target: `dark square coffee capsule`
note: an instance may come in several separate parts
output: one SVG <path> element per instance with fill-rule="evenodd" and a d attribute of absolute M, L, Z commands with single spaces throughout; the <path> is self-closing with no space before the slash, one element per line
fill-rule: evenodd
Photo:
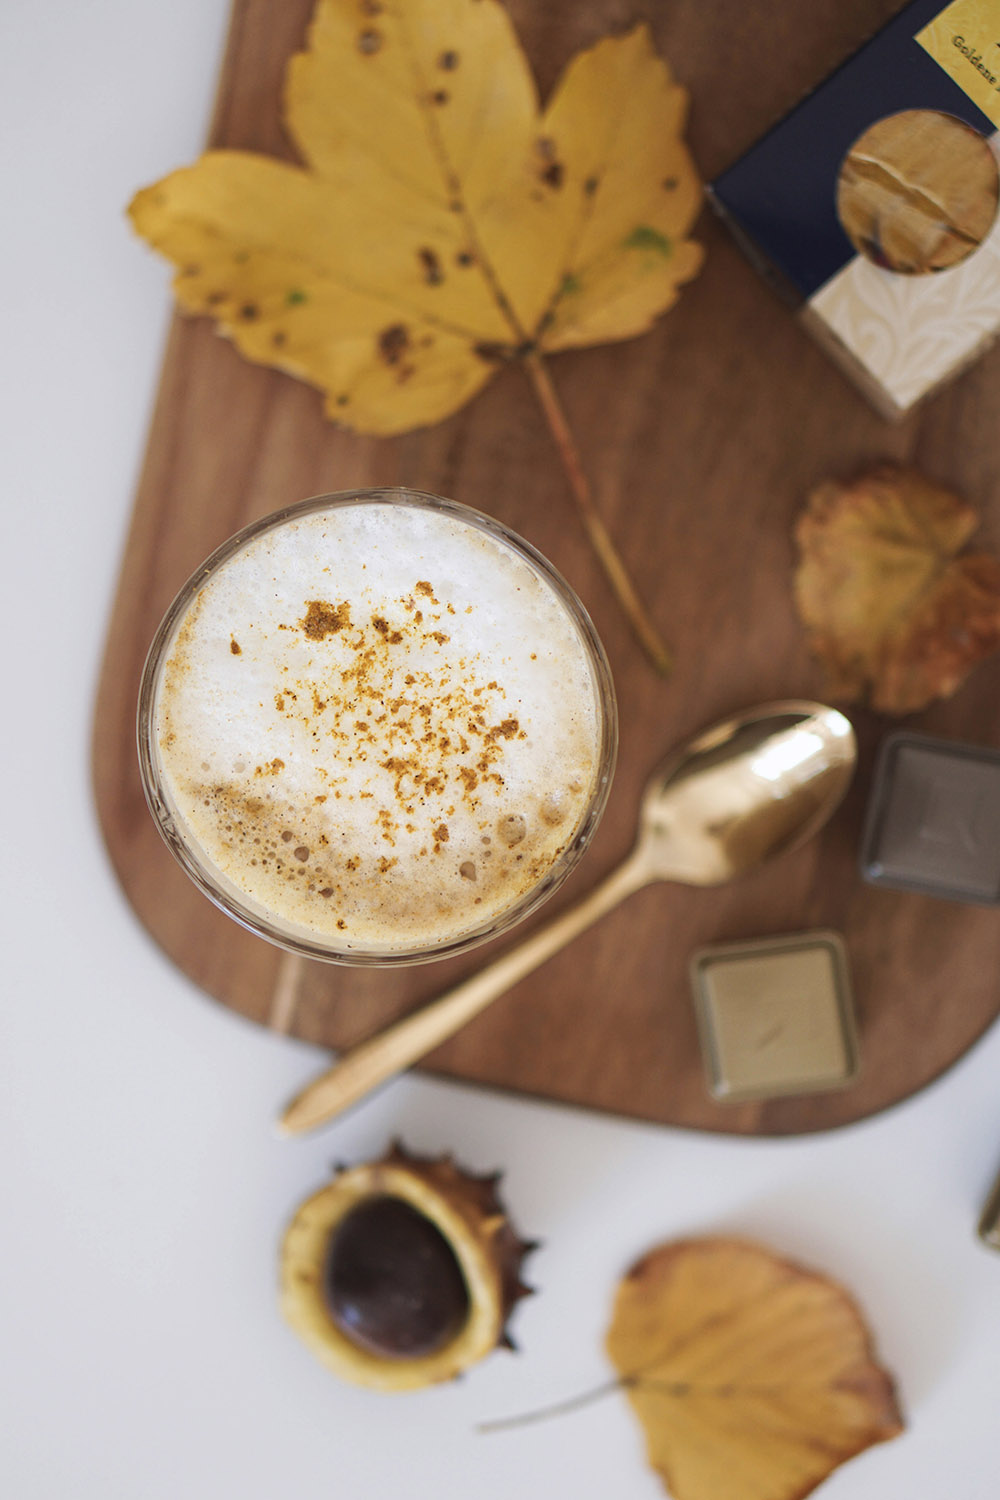
<path fill-rule="evenodd" d="M 710 1093 L 721 1102 L 737 1102 L 830 1090 L 846 1086 L 857 1074 L 857 1052 L 849 976 L 843 942 L 835 933 L 825 931 L 711 946 L 694 955 L 691 974 L 701 1043 Z"/>
<path fill-rule="evenodd" d="M 952 900 L 983 904 L 1000 904 L 1000 751 L 902 731 L 891 735 L 883 745 L 877 766 L 866 819 L 861 860 L 863 877 L 873 884 Z"/>

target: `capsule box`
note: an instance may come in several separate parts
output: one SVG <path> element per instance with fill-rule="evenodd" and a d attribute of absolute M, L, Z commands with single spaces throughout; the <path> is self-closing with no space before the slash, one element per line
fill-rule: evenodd
<path fill-rule="evenodd" d="M 975 358 L 1000 331 L 1000 0 L 915 0 L 710 186 L 710 200 L 757 266 L 794 306 L 801 322 L 886 417 L 897 418 Z"/>

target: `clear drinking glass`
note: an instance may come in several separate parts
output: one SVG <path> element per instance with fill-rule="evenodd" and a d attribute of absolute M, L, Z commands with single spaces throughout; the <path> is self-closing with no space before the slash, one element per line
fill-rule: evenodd
<path fill-rule="evenodd" d="M 543 556 L 526 541 L 489 516 L 453 501 L 407 489 L 377 489 L 320 496 L 282 510 L 244 528 L 216 550 L 185 584 L 168 610 L 154 638 L 146 661 L 141 684 L 138 715 L 138 747 L 143 786 L 148 804 L 159 829 L 168 846 L 194 882 L 215 904 L 245 927 L 286 949 L 309 957 L 345 964 L 372 964 L 384 966 L 416 963 L 451 956 L 488 940 L 506 931 L 533 911 L 554 892 L 575 866 L 588 846 L 605 807 L 613 774 L 617 748 L 617 715 L 613 684 L 606 655 L 587 612 L 570 586 Z M 386 906 L 387 915 L 376 919 L 377 936 L 369 935 L 360 940 L 352 933 L 353 909 L 348 904 L 343 907 L 345 916 L 351 916 L 351 921 L 345 921 L 337 916 L 340 897 L 328 884 L 321 887 L 317 894 L 326 899 L 321 903 L 316 899 L 315 882 L 323 877 L 317 874 L 310 884 L 313 868 L 319 868 L 322 859 L 311 846 L 292 847 L 296 837 L 306 838 L 292 829 L 282 830 L 278 838 L 289 841 L 284 845 L 276 842 L 273 831 L 281 822 L 283 805 L 277 792 L 270 794 L 269 789 L 280 785 L 285 773 L 285 762 L 278 757 L 268 759 L 268 752 L 276 747 L 273 741 L 247 747 L 247 766 L 241 761 L 236 763 L 248 777 L 263 771 L 262 796 L 250 798 L 245 792 L 239 792 L 239 801 L 233 801 L 234 793 L 226 790 L 227 806 L 238 810 L 230 815 L 236 822 L 245 852 L 232 860 L 209 847 L 209 838 L 200 834 L 191 824 L 198 811 L 198 800 L 191 791 L 182 795 L 178 790 L 182 782 L 167 766 L 166 761 L 177 755 L 175 728 L 165 733 L 165 725 L 177 722 L 171 704 L 175 704 L 177 692 L 186 691 L 185 684 L 190 676 L 192 683 L 200 674 L 191 667 L 194 660 L 189 643 L 193 632 L 200 629 L 209 641 L 206 651 L 223 652 L 228 649 L 236 656 L 242 656 L 253 636 L 254 627 L 247 619 L 252 619 L 254 590 L 250 585 L 253 579 L 265 577 L 267 571 L 248 574 L 237 593 L 240 597 L 239 609 L 231 638 L 224 646 L 220 643 L 219 632 L 222 627 L 216 621 L 214 637 L 208 627 L 200 624 L 207 610 L 219 608 L 222 621 L 229 618 L 222 607 L 210 602 L 228 588 L 232 592 L 233 582 L 248 565 L 248 561 L 262 552 L 265 558 L 277 551 L 280 560 L 282 548 L 294 547 L 298 539 L 308 534 L 310 528 L 317 528 L 325 535 L 325 529 L 360 533 L 364 527 L 374 527 L 375 544 L 370 551 L 357 549 L 349 564 L 355 578 L 364 574 L 367 583 L 377 588 L 381 564 L 379 558 L 392 551 L 392 547 L 379 539 L 383 533 L 378 529 L 398 525 L 425 528 L 427 536 L 433 543 L 440 531 L 440 556 L 455 556 L 460 560 L 467 551 L 470 563 L 467 580 L 469 603 L 463 605 L 461 592 L 454 594 L 447 604 L 437 599 L 430 584 L 420 580 L 415 584 L 419 594 L 405 599 L 407 612 L 404 623 L 399 631 L 392 629 L 392 622 L 377 616 L 369 616 L 365 625 L 359 627 L 358 620 L 342 629 L 331 601 L 339 598 L 339 572 L 347 565 L 341 537 L 339 557 L 335 547 L 324 564 L 326 571 L 321 574 L 322 583 L 315 585 L 315 592 L 323 592 L 324 599 L 309 603 L 308 594 L 314 591 L 311 586 L 299 607 L 307 612 L 295 623 L 281 624 L 275 629 L 289 632 L 290 650 L 296 661 L 306 660 L 316 645 L 316 654 L 322 655 L 328 632 L 340 631 L 336 644 L 338 651 L 355 651 L 355 656 L 348 659 L 354 664 L 344 668 L 344 655 L 339 658 L 341 670 L 332 674 L 335 688 L 341 679 L 357 678 L 358 662 L 374 661 L 384 642 L 390 642 L 385 651 L 390 653 L 394 648 L 391 643 L 401 639 L 409 621 L 412 634 L 412 621 L 422 619 L 424 612 L 417 605 L 430 607 L 429 599 L 433 599 L 441 619 L 448 628 L 440 630 L 433 640 L 449 641 L 449 630 L 461 628 L 458 623 L 459 614 L 488 613 L 481 597 L 489 592 L 492 585 L 491 567 L 496 568 L 496 578 L 512 576 L 521 578 L 521 585 L 515 584 L 512 597 L 525 593 L 539 603 L 554 638 L 557 627 L 561 650 L 566 659 L 567 681 L 572 668 L 584 663 L 585 671 L 579 679 L 584 682 L 583 697 L 590 695 L 591 701 L 577 704 L 588 725 L 589 759 L 587 763 L 591 773 L 586 784 L 580 781 L 575 803 L 571 802 L 566 827 L 559 832 L 560 843 L 545 858 L 539 857 L 524 868 L 532 873 L 527 877 L 523 871 L 518 872 L 518 878 L 510 883 L 509 899 L 504 899 L 501 881 L 499 897 L 494 891 L 487 915 L 477 920 L 477 914 L 471 904 L 474 900 L 476 864 L 471 864 L 473 874 L 469 881 L 469 909 L 466 918 L 456 918 L 455 930 L 445 932 L 428 930 L 421 932 L 419 919 L 412 920 L 406 904 L 406 870 L 399 868 L 400 861 L 394 856 L 388 861 L 385 856 L 392 854 L 393 846 L 383 843 L 381 834 L 373 835 L 371 846 L 358 851 L 358 865 L 371 869 L 373 882 L 380 865 L 397 867 L 392 876 L 395 882 L 393 902 Z M 354 756 L 364 760 L 368 752 L 361 754 L 356 743 L 350 740 L 350 729 L 343 731 L 344 715 L 336 721 L 339 739 L 330 739 L 327 706 L 314 684 L 317 732 L 325 734 L 330 742 L 320 775 L 329 776 L 331 786 L 338 782 L 346 784 L 350 777 L 337 776 L 338 771 L 348 772 L 354 765 Z M 557 674 L 549 679 L 556 688 L 548 696 L 558 699 L 561 689 L 559 682 L 559 661 L 553 662 L 552 641 L 530 635 L 530 631 L 538 629 L 537 608 L 535 621 L 531 619 L 531 611 L 528 607 L 523 629 L 517 615 L 517 598 L 513 609 L 506 610 L 502 627 L 507 633 L 504 639 L 515 642 L 515 651 L 532 663 L 549 658 L 549 672 Z M 311 917 L 303 921 L 298 908 L 292 910 L 283 899 L 271 899 L 255 891 L 250 869 L 253 853 L 264 848 L 272 850 L 268 857 L 274 870 L 281 869 L 282 877 L 297 899 L 301 894 L 303 910 L 307 907 L 311 913 L 319 910 L 319 924 Z M 432 671 L 405 674 L 408 686 L 399 689 L 393 703 L 405 700 L 416 724 L 435 723 L 434 715 L 438 712 Z M 282 689 L 283 684 L 289 682 L 287 662 L 281 672 L 277 666 L 273 680 L 264 680 L 266 674 L 258 663 L 248 672 L 246 694 L 260 695 L 259 708 L 265 710 L 265 698 L 281 704 L 283 714 L 298 712 L 298 700 L 292 692 L 287 704 Z M 530 736 L 520 732 L 515 711 L 511 709 L 511 716 L 490 728 L 485 722 L 489 715 L 479 716 L 480 729 L 474 729 L 472 720 L 468 723 L 469 739 L 473 733 L 492 733 L 493 737 L 489 742 L 490 752 L 497 759 L 491 763 L 488 756 L 479 763 L 485 767 L 499 765 L 507 750 L 499 742 L 500 738 L 530 740 Z M 495 667 L 489 656 L 489 643 L 484 641 L 485 650 L 477 658 L 476 679 L 480 684 L 478 691 L 483 697 L 474 700 L 474 706 L 502 690 L 504 662 L 498 658 Z M 503 838 L 495 845 L 488 833 L 481 838 L 483 862 L 493 853 L 502 857 L 490 866 L 480 861 L 478 869 L 496 871 L 506 860 L 511 861 L 523 856 L 506 854 L 502 846 L 511 835 L 503 831 Z M 336 843 L 338 826 L 336 811 L 338 805 L 346 809 L 346 802 L 338 804 L 330 802 L 331 811 L 318 841 L 327 847 Z M 206 747 L 207 760 L 201 761 L 202 748 L 193 744 L 180 746 L 189 766 L 200 762 L 208 778 L 211 755 Z M 433 854 L 444 859 L 435 868 L 451 870 L 452 886 L 461 887 L 461 895 L 464 900 L 465 889 L 461 882 L 454 879 L 454 868 L 446 863 L 450 857 L 448 845 L 434 844 Z M 393 707 L 370 697 L 359 706 L 358 713 L 362 715 L 374 706 L 383 721 L 387 721 Z M 418 892 L 428 885 L 422 874 L 429 867 L 425 859 L 418 868 L 414 863 L 412 890 L 415 905 Z M 277 591 L 284 585 L 276 570 L 270 584 L 260 584 L 259 596 L 263 610 L 272 583 Z M 221 793 L 219 787 L 206 782 L 204 804 L 216 803 Z M 267 729 L 267 735 L 281 731 L 283 720 L 275 709 L 274 722 Z M 412 726 L 407 748 L 412 759 L 406 764 L 415 764 L 413 745 L 419 745 L 419 739 L 414 737 Z M 475 783 L 477 773 L 467 768 L 456 773 Z M 429 553 L 433 562 L 420 564 L 420 571 L 425 572 L 432 567 L 436 549 L 432 546 Z M 408 805 L 410 814 L 420 816 L 416 797 Z M 209 726 L 213 723 L 213 713 L 206 711 L 201 716 Z M 539 806 L 545 807 L 546 788 L 540 785 L 537 790 L 543 799 Z M 261 763 L 251 771 L 246 768 L 258 755 Z M 317 796 L 310 800 L 316 803 L 327 803 L 327 796 Z M 523 650 L 524 646 L 538 646 L 537 652 L 529 653 Z M 244 639 L 244 645 L 240 645 L 235 633 L 238 628 Z M 369 734 L 369 725 L 360 716 L 358 721 Z M 462 689 L 475 693 L 470 680 Z M 238 700 L 243 691 L 242 686 L 234 688 Z M 502 780 L 499 772 L 494 770 L 493 781 Z M 456 776 L 454 780 L 460 796 L 462 787 Z M 518 820 L 507 817 L 506 824 L 516 824 Z M 246 808 L 252 804 L 258 811 L 249 813 Z M 254 820 L 258 816 L 261 828 L 255 829 Z M 239 673 L 241 668 L 234 666 L 230 675 Z M 447 736 L 438 735 L 439 742 L 446 743 Z M 249 618 L 247 612 L 247 597 L 251 600 Z M 395 765 L 391 759 L 386 759 L 382 765 Z M 426 641 L 432 638 L 425 632 L 421 639 Z M 340 513 L 359 507 L 350 515 Z M 391 661 L 391 654 L 378 659 Z M 272 767 L 281 767 L 281 771 L 272 773 Z M 425 846 L 419 853 L 429 856 Z M 405 513 L 404 519 L 399 520 L 401 508 Z M 535 668 L 531 666 L 524 669 L 530 674 Z M 435 668 L 440 678 L 444 669 Z M 311 825 L 314 833 L 317 826 L 315 819 Z M 464 743 L 464 729 L 458 739 Z M 463 581 L 460 577 L 457 586 L 461 590 Z M 249 711 L 251 705 L 248 699 L 244 701 Z M 380 634 L 372 635 L 373 626 Z M 389 667 L 379 668 L 388 674 Z M 353 792 L 348 800 L 354 804 Z M 296 858 L 303 854 L 306 862 Z M 470 862 L 460 867 L 465 871 Z M 164 694 L 168 706 L 164 710 Z M 425 715 L 424 721 L 419 719 L 420 713 Z M 422 692 L 428 701 L 421 701 Z M 271 830 L 269 843 L 266 831 Z M 397 693 L 397 687 L 393 685 L 392 692 Z M 223 868 L 228 859 L 229 869 Z M 392 508 L 392 517 L 386 508 Z M 424 595 L 423 589 L 432 590 Z M 396 781 L 397 792 L 401 783 Z M 228 837 L 223 832 L 218 837 Z M 465 656 L 461 660 L 465 667 Z"/>

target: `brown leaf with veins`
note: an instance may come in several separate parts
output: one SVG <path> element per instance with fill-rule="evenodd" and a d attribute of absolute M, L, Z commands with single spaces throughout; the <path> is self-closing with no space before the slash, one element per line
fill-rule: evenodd
<path fill-rule="evenodd" d="M 869 1446 L 900 1434 L 903 1424 L 891 1378 L 874 1358 L 870 1333 L 856 1304 L 840 1285 L 756 1244 L 724 1236 L 677 1241 L 655 1248 L 630 1269 L 619 1286 L 606 1346 L 645 1432 L 649 1461 L 676 1500 L 802 1500 L 840 1464 Z"/>
<path fill-rule="evenodd" d="M 955 692 L 975 665 L 1000 647 L 1000 561 L 987 553 L 960 553 L 979 523 L 976 510 L 956 495 L 910 468 L 881 463 L 849 483 L 826 482 L 813 491 L 794 529 L 801 555 L 795 578 L 795 602 L 812 650 L 827 669 L 830 696 L 855 700 L 868 698 L 875 709 L 892 714 L 907 714 Z"/>

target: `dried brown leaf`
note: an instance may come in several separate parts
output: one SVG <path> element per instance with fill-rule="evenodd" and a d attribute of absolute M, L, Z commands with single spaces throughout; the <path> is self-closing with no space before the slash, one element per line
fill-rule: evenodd
<path fill-rule="evenodd" d="M 984 552 L 959 555 L 979 522 L 975 509 L 952 492 L 908 468 L 883 463 L 849 483 L 825 482 L 812 493 L 795 529 L 801 556 L 795 578 L 795 605 L 808 632 L 810 648 L 827 669 L 830 695 L 851 700 L 869 698 L 873 707 L 890 714 L 908 714 L 954 692 L 977 663 L 1000 647 L 1000 561 Z"/>
<path fill-rule="evenodd" d="M 658 1246 L 632 1267 L 619 1286 L 606 1346 L 646 1434 L 648 1458 L 676 1500 L 801 1500 L 841 1464 L 870 1445 L 897 1436 L 903 1425 L 891 1378 L 875 1361 L 870 1333 L 856 1304 L 842 1287 L 751 1242 L 714 1236 Z"/>

